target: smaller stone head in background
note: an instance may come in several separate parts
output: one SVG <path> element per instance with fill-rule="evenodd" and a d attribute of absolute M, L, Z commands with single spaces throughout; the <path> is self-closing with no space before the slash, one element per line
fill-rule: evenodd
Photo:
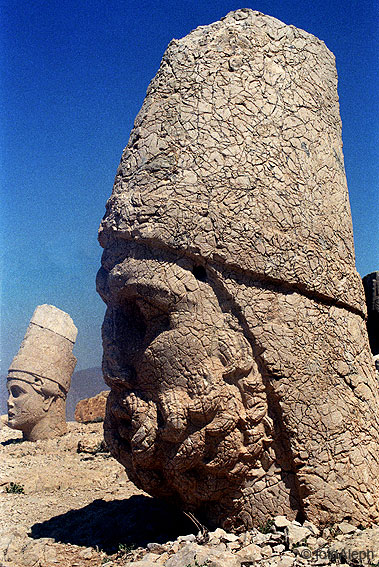
<path fill-rule="evenodd" d="M 18 353 L 13 360 L 8 372 L 7 385 L 9 394 L 8 403 L 8 424 L 11 428 L 21 430 L 25 440 L 33 441 L 52 438 L 63 435 L 67 430 L 65 414 L 66 398 L 70 387 L 71 377 L 76 364 L 76 359 L 72 353 L 77 334 L 77 330 L 70 316 L 56 307 L 49 305 L 41 305 L 36 308 Z"/>

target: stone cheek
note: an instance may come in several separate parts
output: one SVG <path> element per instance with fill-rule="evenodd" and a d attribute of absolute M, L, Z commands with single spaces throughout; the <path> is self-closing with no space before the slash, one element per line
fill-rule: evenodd
<path fill-rule="evenodd" d="M 379 471 L 378 451 L 379 393 L 373 371 L 372 357 L 367 346 L 367 334 L 364 321 L 361 317 L 336 306 L 323 305 L 298 294 L 278 288 L 269 290 L 263 286 L 244 286 L 241 280 L 237 284 L 234 278 L 226 278 L 224 282 L 229 292 L 240 306 L 257 352 L 262 352 L 261 359 L 265 375 L 269 376 L 267 387 L 269 414 L 273 418 L 274 437 L 279 443 L 269 450 L 284 471 L 292 470 L 296 477 L 296 485 L 304 516 L 320 523 L 327 523 L 332 518 L 339 519 L 349 516 L 359 523 L 378 517 Z M 270 500 L 262 497 L 262 510 Z M 247 493 L 254 492 L 254 486 L 246 486 Z M 273 493 L 273 487 L 266 486 L 266 494 Z M 369 487 L 361 491 L 370 477 Z"/>

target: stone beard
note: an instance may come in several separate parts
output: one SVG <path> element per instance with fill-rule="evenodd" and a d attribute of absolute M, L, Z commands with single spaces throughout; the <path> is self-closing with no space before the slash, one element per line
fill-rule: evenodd
<path fill-rule="evenodd" d="M 98 290 L 109 305 L 104 323 L 104 365 L 105 379 L 112 389 L 105 426 L 105 437 L 126 467 L 132 480 L 156 496 L 180 497 L 190 508 L 201 507 L 204 501 L 217 502 L 223 490 L 237 489 L 245 478 L 259 475 L 259 471 L 253 469 L 257 459 L 265 454 L 267 463 L 270 453 L 272 422 L 268 414 L 264 382 L 254 358 L 251 345 L 245 338 L 234 311 L 232 299 L 223 299 L 223 312 L 214 289 L 220 292 L 216 274 L 213 280 L 202 267 L 185 258 L 178 259 L 168 252 L 159 255 L 145 247 L 130 243 L 120 243 L 127 258 L 107 274 L 103 269 L 98 276 Z M 288 500 L 289 496 L 286 492 L 278 497 Z"/>
<path fill-rule="evenodd" d="M 362 385 L 360 398 L 342 383 L 341 374 L 352 372 L 351 366 L 334 355 L 348 345 L 353 356 L 367 371 L 371 359 L 364 356 L 364 321 L 340 308 L 319 303 L 300 294 L 252 280 L 241 273 L 224 272 L 211 265 L 204 266 L 175 252 L 119 240 L 106 250 L 98 277 L 98 290 L 108 307 L 103 326 L 104 379 L 111 388 L 105 420 L 105 439 L 115 457 L 124 464 L 131 480 L 152 495 L 177 501 L 187 510 L 194 511 L 210 525 L 222 524 L 228 530 L 257 524 L 276 514 L 326 523 L 327 518 L 365 517 L 367 510 L 358 497 L 361 469 L 346 461 L 346 450 L 329 457 L 330 448 L 349 445 L 351 458 L 362 464 L 374 447 L 375 432 L 370 432 L 370 422 L 376 418 L 365 398 L 370 399 L 373 394 Z M 336 337 L 333 333 L 348 324 L 355 340 Z M 341 479 L 349 487 L 344 494 L 338 487 Z M 355 421 L 346 426 L 351 414 L 355 415 Z M 360 375 L 349 374 L 353 381 Z"/>
<path fill-rule="evenodd" d="M 199 28 L 181 40 L 171 42 L 148 92 L 122 157 L 98 237 L 104 251 L 96 286 L 107 307 L 103 328 L 103 367 L 105 380 L 110 387 L 104 427 L 107 444 L 135 484 L 152 495 L 169 498 L 210 525 L 236 530 L 258 525 L 279 514 L 324 525 L 345 520 L 364 525 L 379 521 L 379 396 L 365 325 L 365 310 L 362 283 L 355 269 L 351 220 L 343 160 L 334 57 L 316 37 L 257 12 L 239 9 L 212 25 Z"/>
<path fill-rule="evenodd" d="M 35 309 L 24 338 L 17 354 L 14 358 L 8 371 L 7 386 L 9 394 L 8 403 L 8 424 L 11 428 L 21 430 L 25 440 L 32 441 L 57 437 L 66 433 L 67 429 L 65 413 L 66 405 L 66 398 L 70 387 L 71 379 L 76 363 L 76 357 L 71 353 L 78 333 L 70 315 L 51 305 L 41 305 Z"/>

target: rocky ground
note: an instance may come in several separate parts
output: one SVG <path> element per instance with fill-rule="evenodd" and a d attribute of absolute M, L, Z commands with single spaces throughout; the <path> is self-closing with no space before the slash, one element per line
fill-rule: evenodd
<path fill-rule="evenodd" d="M 213 567 L 236 567 L 252 565 L 264 567 L 294 567 L 312 565 L 379 565 L 379 526 L 361 530 L 349 524 L 333 526 L 321 532 L 307 521 L 303 526 L 279 516 L 256 530 L 237 535 L 227 533 L 220 529 L 210 533 L 200 532 L 186 516 L 137 489 L 128 479 L 123 469 L 108 453 L 102 442 L 102 424 L 86 424 L 70 423 L 68 434 L 58 439 L 33 443 L 22 440 L 21 433 L 3 426 L 0 431 L 1 474 L 0 483 L 0 567 L 114 567 L 118 566 Z"/>

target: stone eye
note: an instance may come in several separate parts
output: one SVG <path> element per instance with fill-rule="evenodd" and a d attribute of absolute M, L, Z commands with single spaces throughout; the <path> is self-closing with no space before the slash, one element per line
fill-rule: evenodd
<path fill-rule="evenodd" d="M 14 399 L 20 396 L 23 392 L 19 387 L 12 387 L 11 389 L 11 393 Z"/>

